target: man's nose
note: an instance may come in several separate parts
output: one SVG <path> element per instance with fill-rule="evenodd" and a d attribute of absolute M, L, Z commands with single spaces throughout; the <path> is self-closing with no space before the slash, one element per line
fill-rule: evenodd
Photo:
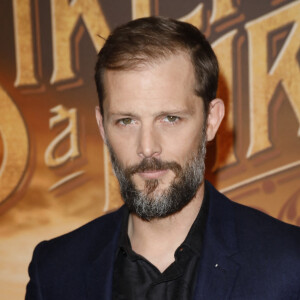
<path fill-rule="evenodd" d="M 139 133 L 138 140 L 137 154 L 142 158 L 146 158 L 157 157 L 161 154 L 161 150 L 160 138 L 158 133 L 153 126 L 142 126 Z"/>

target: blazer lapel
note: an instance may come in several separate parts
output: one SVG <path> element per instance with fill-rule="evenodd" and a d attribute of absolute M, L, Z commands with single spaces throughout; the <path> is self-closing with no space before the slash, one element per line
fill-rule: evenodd
<path fill-rule="evenodd" d="M 199 265 L 197 282 L 195 292 L 194 299 L 227 299 L 229 298 L 237 276 L 239 268 L 237 257 L 238 252 L 236 231 L 235 224 L 234 210 L 231 205 L 231 202 L 223 195 L 218 192 L 207 182 L 205 188 L 208 189 L 210 201 L 209 213 L 206 228 L 204 239 L 204 246 L 201 260 Z"/>
<path fill-rule="evenodd" d="M 103 248 L 99 247 L 99 255 L 91 264 L 87 274 L 87 280 L 86 284 L 87 292 L 87 299 L 90 300 L 108 300 L 112 299 L 112 290 L 113 272 L 115 257 L 118 245 L 118 239 L 121 225 L 121 221 L 123 214 L 124 209 L 122 207 L 119 212 L 116 216 L 115 223 L 111 224 L 108 224 L 110 228 L 107 228 L 106 234 L 107 242 Z"/>
<path fill-rule="evenodd" d="M 112 289 L 113 271 L 115 247 L 114 247 L 113 243 L 109 243 L 98 258 L 92 265 L 89 272 L 87 280 L 87 291 L 88 297 L 86 298 L 90 300 L 94 299 L 100 300 L 99 299 L 107 300 L 112 298 Z"/>

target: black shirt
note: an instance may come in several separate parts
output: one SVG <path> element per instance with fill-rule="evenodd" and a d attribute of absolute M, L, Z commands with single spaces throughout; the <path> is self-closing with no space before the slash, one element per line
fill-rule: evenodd
<path fill-rule="evenodd" d="M 129 238 L 127 232 L 129 212 L 126 209 L 124 214 L 119 242 L 119 246 L 115 262 L 113 280 L 113 300 L 119 300 L 123 299 L 132 300 L 138 299 L 157 300 L 163 299 L 165 300 L 174 299 L 178 300 L 182 299 L 187 300 L 192 298 L 197 277 L 197 268 L 201 253 L 204 233 L 208 212 L 208 208 L 209 196 L 205 189 L 204 197 L 202 205 L 197 217 L 192 226 L 185 240 L 177 249 L 174 255 L 175 261 L 162 273 L 152 264 L 146 259 L 132 250 Z"/>

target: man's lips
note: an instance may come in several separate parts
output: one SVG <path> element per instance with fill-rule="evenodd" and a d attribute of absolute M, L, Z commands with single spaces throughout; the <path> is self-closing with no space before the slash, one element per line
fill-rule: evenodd
<path fill-rule="evenodd" d="M 157 179 L 162 176 L 166 174 L 168 170 L 166 169 L 164 170 L 151 170 L 140 172 L 137 173 L 143 178 L 147 180 L 152 179 Z"/>

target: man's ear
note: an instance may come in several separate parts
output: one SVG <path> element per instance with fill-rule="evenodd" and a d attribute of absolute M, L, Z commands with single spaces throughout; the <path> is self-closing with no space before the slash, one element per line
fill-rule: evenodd
<path fill-rule="evenodd" d="M 216 98 L 210 102 L 209 107 L 207 119 L 207 126 L 206 133 L 207 141 L 209 141 L 213 140 L 217 132 L 225 113 L 225 108 L 224 104 L 222 100 L 218 98 Z"/>
<path fill-rule="evenodd" d="M 106 137 L 104 128 L 103 123 L 103 118 L 101 113 L 100 110 L 99 106 L 96 106 L 95 110 L 96 118 L 99 130 L 102 138 L 105 144 L 106 144 Z"/>

